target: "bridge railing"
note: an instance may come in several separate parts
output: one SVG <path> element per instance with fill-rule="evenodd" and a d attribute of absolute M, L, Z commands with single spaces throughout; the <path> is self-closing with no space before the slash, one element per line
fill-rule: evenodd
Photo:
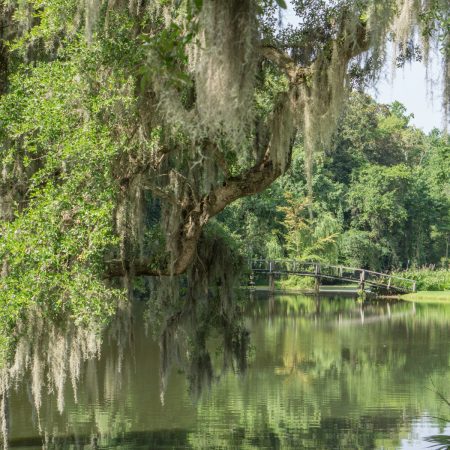
<path fill-rule="evenodd" d="M 388 289 L 409 291 L 416 292 L 416 281 L 414 280 L 379 272 L 372 271 L 364 269 L 338 265 L 334 265 L 315 262 L 292 260 L 281 260 L 283 259 L 271 260 L 256 259 L 250 261 L 251 270 L 254 272 L 260 272 L 278 274 L 294 274 L 318 277 L 344 280 L 377 286 L 382 286 Z"/>

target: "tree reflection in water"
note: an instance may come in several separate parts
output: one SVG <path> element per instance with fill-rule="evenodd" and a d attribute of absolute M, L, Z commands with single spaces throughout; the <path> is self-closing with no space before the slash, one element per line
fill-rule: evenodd
<path fill-rule="evenodd" d="M 299 296 L 245 299 L 245 312 L 241 312 L 238 301 L 230 297 L 190 295 L 190 299 L 173 296 L 121 304 L 112 323 L 105 329 L 100 325 L 82 328 L 66 321 L 50 321 L 37 311 L 17 328 L 16 349 L 1 376 L 2 423 L 6 438 L 9 430 L 11 447 L 59 449 L 104 448 L 130 449 L 149 448 L 370 448 L 401 448 L 401 442 L 420 429 L 422 444 L 425 435 L 448 432 L 427 426 L 436 422 L 432 417 L 445 416 L 447 410 L 430 387 L 430 379 L 447 395 L 448 375 L 448 337 L 450 333 L 450 308 L 445 305 L 414 305 L 403 303 L 369 302 L 361 304 L 352 299 L 317 299 Z"/>
<path fill-rule="evenodd" d="M 8 448 L 11 417 L 18 411 L 11 411 L 9 398 L 12 391 L 26 391 L 30 402 L 33 416 L 31 420 L 41 437 L 40 442 L 47 445 L 56 442 L 64 447 L 72 445 L 75 436 L 65 435 L 70 415 L 65 409 L 66 395 L 72 395 L 71 401 L 85 405 L 97 405 L 108 399 L 115 399 L 125 384 L 132 380 L 135 363 L 135 343 L 134 308 L 138 309 L 137 314 L 143 315 L 144 302 L 126 303 L 119 304 L 115 317 L 106 329 L 100 324 L 92 324 L 88 327 L 77 326 L 70 320 L 51 321 L 42 311 L 36 310 L 21 321 L 16 330 L 15 348 L 9 361 L 1 370 L 0 377 L 1 412 L 0 417 L 4 448 Z M 249 333 L 244 327 L 238 304 L 228 300 L 226 307 L 221 302 L 220 297 L 203 297 L 186 301 L 175 313 L 176 305 L 164 305 L 171 312 L 167 317 L 147 314 L 147 326 L 159 343 L 160 365 L 159 369 L 160 401 L 164 406 L 164 399 L 171 368 L 184 373 L 188 382 L 188 389 L 194 402 L 200 398 L 202 391 L 206 389 L 226 371 L 242 372 L 246 370 Z M 76 436 L 76 441 L 91 445 L 96 439 L 96 432 L 89 435 Z M 211 352 L 219 349 L 223 358 L 220 364 L 214 364 Z M 150 310 L 156 306 L 150 301 L 146 308 Z M 31 442 L 39 442 L 37 435 Z M 158 373 L 157 367 L 152 367 L 152 371 Z M 51 406 L 52 401 L 56 404 L 56 408 Z M 87 418 L 91 412 L 86 411 Z"/>
<path fill-rule="evenodd" d="M 100 357 L 101 343 L 101 327 L 92 325 L 88 328 L 75 326 L 73 321 L 55 322 L 49 319 L 40 310 L 35 309 L 17 325 L 15 332 L 16 341 L 10 361 L 6 362 L 1 370 L 1 417 L 0 415 L 4 447 L 8 448 L 9 424 L 11 415 L 9 399 L 10 391 L 21 384 L 25 383 L 29 391 L 36 418 L 38 430 L 42 433 L 45 429 L 45 425 L 41 423 L 41 408 L 43 395 L 52 395 L 56 396 L 57 411 L 60 415 L 64 411 L 65 397 L 65 385 L 69 379 L 72 386 L 75 403 L 77 400 L 82 362 Z"/>
<path fill-rule="evenodd" d="M 189 386 L 189 390 L 194 400 L 198 399 L 204 389 L 209 387 L 214 379 L 220 377 L 220 374 L 230 369 L 238 373 L 242 373 L 246 370 L 249 341 L 249 334 L 243 325 L 238 304 L 229 305 L 226 311 L 220 303 L 220 297 L 207 298 L 201 297 L 187 303 L 183 309 L 166 319 L 160 337 L 160 364 L 161 402 L 164 403 L 164 396 L 171 367 L 175 365 L 186 374 Z M 213 368 L 211 349 L 207 346 L 208 338 L 220 336 L 220 347 L 223 359 L 219 370 Z"/>

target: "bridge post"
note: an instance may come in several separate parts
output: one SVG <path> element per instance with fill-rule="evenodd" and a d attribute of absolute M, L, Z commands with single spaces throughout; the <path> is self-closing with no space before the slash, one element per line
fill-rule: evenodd
<path fill-rule="evenodd" d="M 269 290 L 270 292 L 274 292 L 275 288 L 275 281 L 273 271 L 273 263 L 271 260 L 269 263 Z"/>
<path fill-rule="evenodd" d="M 316 264 L 315 269 L 315 283 L 314 290 L 316 295 L 318 295 L 320 292 L 320 264 Z"/>
<path fill-rule="evenodd" d="M 270 273 L 269 276 L 269 290 L 270 292 L 274 292 L 275 288 L 275 279 L 274 274 Z"/>
<path fill-rule="evenodd" d="M 254 274 L 253 270 L 250 274 L 249 280 L 249 284 L 250 288 L 254 289 L 255 287 Z"/>
<path fill-rule="evenodd" d="M 364 291 L 365 287 L 365 270 L 362 270 L 360 276 L 359 290 L 362 291 Z"/>

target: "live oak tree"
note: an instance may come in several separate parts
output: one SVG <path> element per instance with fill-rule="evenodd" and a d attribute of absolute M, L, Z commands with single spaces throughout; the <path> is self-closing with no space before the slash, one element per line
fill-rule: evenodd
<path fill-rule="evenodd" d="M 312 152 L 326 146 L 352 83 L 363 84 L 377 75 L 385 60 L 386 39 L 391 39 L 399 50 L 397 61 L 417 57 L 419 45 L 425 58 L 434 42 L 444 51 L 444 74 L 448 74 L 448 14 L 446 1 L 378 0 L 345 1 L 297 0 L 290 2 L 299 21 L 283 27 L 279 22 L 279 9 L 287 6 L 283 0 L 135 0 L 0 1 L 0 143 L 2 166 L 0 198 L 2 278 L 1 291 L 3 302 L 9 305 L 5 317 L 11 320 L 31 301 L 51 304 L 55 315 L 66 309 L 80 316 L 101 313 L 112 291 L 109 279 L 119 276 L 130 280 L 139 275 L 178 275 L 196 266 L 196 273 L 209 270 L 202 261 L 214 256 L 205 249 L 221 253 L 227 240 L 215 246 L 201 235 L 206 224 L 229 204 L 242 197 L 261 192 L 288 169 L 294 143 L 301 135 L 307 152 L 307 172 L 311 172 Z"/>

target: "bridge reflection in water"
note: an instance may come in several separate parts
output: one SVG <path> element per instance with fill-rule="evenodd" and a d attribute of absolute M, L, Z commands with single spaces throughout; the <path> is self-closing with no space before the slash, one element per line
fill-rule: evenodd
<path fill-rule="evenodd" d="M 412 292 L 416 292 L 416 281 L 414 280 L 392 275 L 387 273 L 382 273 L 359 268 L 355 268 L 316 262 L 306 262 L 294 260 L 269 260 L 255 259 L 250 261 L 250 266 L 252 274 L 267 274 L 269 277 L 269 286 L 270 290 L 274 290 L 274 282 L 276 276 L 285 275 L 291 275 L 315 277 L 315 291 L 319 293 L 321 280 L 330 280 L 354 282 L 358 283 L 359 290 L 363 291 L 369 288 L 373 291 L 383 294 L 394 294 Z"/>

